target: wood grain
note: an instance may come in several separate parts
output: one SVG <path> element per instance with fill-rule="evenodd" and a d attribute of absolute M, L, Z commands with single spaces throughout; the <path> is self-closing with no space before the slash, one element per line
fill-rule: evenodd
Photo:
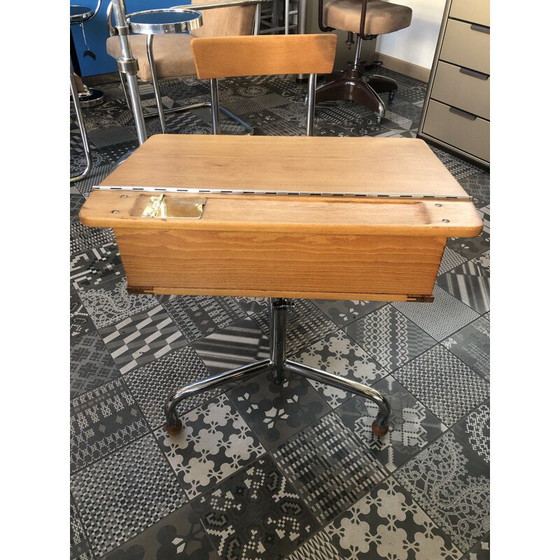
<path fill-rule="evenodd" d="M 336 51 L 337 36 L 333 34 L 314 34 L 274 35 L 200 38 L 194 39 L 191 44 L 198 78 L 203 79 L 245 76 L 291 74 L 332 73 Z"/>

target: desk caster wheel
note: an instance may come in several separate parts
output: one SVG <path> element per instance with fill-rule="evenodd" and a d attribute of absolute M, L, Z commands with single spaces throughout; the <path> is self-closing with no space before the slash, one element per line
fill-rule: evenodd
<path fill-rule="evenodd" d="M 382 437 L 387 434 L 388 430 L 389 430 L 389 426 L 382 427 L 378 426 L 377 422 L 375 420 L 372 424 L 372 433 L 378 437 Z"/>
<path fill-rule="evenodd" d="M 181 432 L 181 431 L 183 427 L 181 420 L 177 420 L 177 422 L 172 424 L 168 423 L 165 424 L 164 428 L 166 432 L 170 435 L 176 435 Z"/>

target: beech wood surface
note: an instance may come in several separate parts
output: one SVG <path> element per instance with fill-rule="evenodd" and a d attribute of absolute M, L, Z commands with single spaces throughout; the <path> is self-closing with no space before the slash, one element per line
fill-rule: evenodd
<path fill-rule="evenodd" d="M 198 78 L 203 79 L 243 76 L 289 74 L 327 74 L 332 72 L 336 53 L 337 36 L 333 34 L 324 34 L 265 35 L 195 38 L 191 43 Z"/>
<path fill-rule="evenodd" d="M 89 226 L 114 228 L 130 290 L 143 293 L 378 300 L 383 301 L 430 301 L 447 237 L 475 236 L 483 229 L 481 220 L 471 200 L 448 200 L 444 196 L 466 196 L 465 192 L 423 141 L 412 139 L 297 137 L 253 137 L 174 135 L 152 136 L 103 181 L 102 186 L 127 186 L 220 189 L 246 189 L 255 191 L 410 194 L 436 196 L 440 199 L 395 199 L 322 197 L 254 194 L 196 194 L 168 193 L 164 196 L 207 200 L 201 219 L 166 219 L 141 217 L 148 198 L 156 193 L 116 190 L 93 190 L 79 213 L 81 221 Z"/>

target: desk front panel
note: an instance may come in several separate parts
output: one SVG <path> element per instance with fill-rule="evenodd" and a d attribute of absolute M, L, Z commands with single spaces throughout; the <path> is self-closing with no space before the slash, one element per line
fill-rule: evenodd
<path fill-rule="evenodd" d="M 389 301 L 432 301 L 432 291 L 446 242 L 446 237 L 409 237 L 394 236 L 201 231 L 174 229 L 156 229 L 125 228 L 114 230 L 122 257 L 130 291 L 140 293 L 191 295 L 213 295 L 334 299 L 351 299 Z"/>

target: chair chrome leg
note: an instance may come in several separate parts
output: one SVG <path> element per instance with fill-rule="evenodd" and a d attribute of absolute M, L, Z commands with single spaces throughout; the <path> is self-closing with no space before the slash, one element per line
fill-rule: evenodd
<path fill-rule="evenodd" d="M 161 94 L 155 61 L 153 54 L 153 44 L 154 34 L 147 34 L 147 55 L 151 72 L 152 82 L 157 109 L 158 116 L 159 116 L 162 133 L 166 134 L 166 126 L 164 109 Z"/>
<path fill-rule="evenodd" d="M 186 398 L 192 395 L 214 388 L 231 381 L 266 370 L 271 366 L 270 360 L 267 359 L 258 361 L 224 372 L 215 375 L 193 383 L 182 388 L 170 394 L 164 408 L 165 415 L 166 419 L 165 430 L 171 435 L 177 434 L 182 428 L 182 424 L 178 416 L 176 409 L 177 405 Z"/>
<path fill-rule="evenodd" d="M 276 383 L 282 383 L 286 372 L 295 374 L 333 386 L 366 398 L 376 403 L 379 409 L 378 415 L 372 426 L 372 433 L 380 437 L 387 433 L 389 426 L 390 406 L 387 398 L 374 389 L 365 385 L 322 370 L 317 369 L 286 359 L 287 323 L 287 310 L 294 305 L 291 300 L 282 298 L 271 298 L 269 302 L 270 324 L 270 359 L 260 360 L 207 378 L 184 387 L 176 391 L 169 396 L 164 408 L 166 419 L 165 430 L 172 435 L 179 433 L 183 427 L 176 411 L 177 405 L 188 396 L 202 392 L 234 380 L 263 371 L 270 370 Z"/>
<path fill-rule="evenodd" d="M 73 73 L 71 67 L 70 74 L 70 84 L 71 94 L 75 109 L 78 124 L 83 146 L 86 159 L 86 167 L 81 173 L 70 178 L 71 183 L 78 181 L 86 177 L 89 173 L 91 169 L 91 157 L 87 133 L 81 109 L 81 105 Z"/>
<path fill-rule="evenodd" d="M 386 397 L 374 389 L 365 385 L 328 372 L 313 368 L 306 365 L 287 360 L 286 367 L 288 371 L 316 381 L 330 385 L 366 398 L 374 402 L 378 405 L 379 411 L 377 417 L 372 426 L 372 430 L 375 435 L 381 436 L 386 434 L 388 430 L 388 421 L 390 414 L 390 406 Z"/>

